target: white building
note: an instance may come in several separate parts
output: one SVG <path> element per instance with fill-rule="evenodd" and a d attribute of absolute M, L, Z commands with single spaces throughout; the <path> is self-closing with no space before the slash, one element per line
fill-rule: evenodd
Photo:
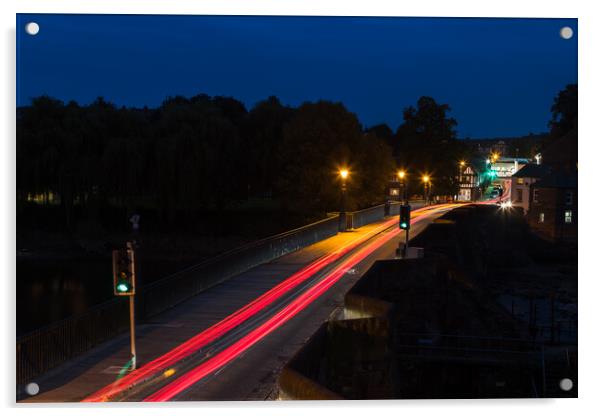
<path fill-rule="evenodd" d="M 512 175 L 511 190 L 511 200 L 514 207 L 521 207 L 526 215 L 529 209 L 529 203 L 530 187 L 540 179 L 550 172 L 549 168 L 543 165 L 537 164 L 527 164 Z"/>
<path fill-rule="evenodd" d="M 470 164 L 466 164 L 460 168 L 460 173 L 457 179 L 458 179 L 459 188 L 457 198 L 456 196 L 457 201 L 461 201 L 465 202 L 478 200 L 479 194 L 479 176 L 475 170 Z"/>
<path fill-rule="evenodd" d="M 491 170 L 495 171 L 497 177 L 504 178 L 509 178 L 517 172 L 524 166 L 529 163 L 529 159 L 525 158 L 513 158 L 501 157 L 491 164 Z"/>

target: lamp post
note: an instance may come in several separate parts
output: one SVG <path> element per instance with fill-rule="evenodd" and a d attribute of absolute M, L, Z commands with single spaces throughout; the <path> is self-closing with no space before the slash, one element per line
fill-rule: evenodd
<path fill-rule="evenodd" d="M 426 174 L 422 176 L 422 180 L 424 184 L 424 193 L 425 205 L 428 205 L 429 201 L 430 185 L 430 179 L 429 175 L 426 175 Z"/>
<path fill-rule="evenodd" d="M 461 160 L 459 164 L 459 168 L 458 185 L 458 198 L 456 198 L 458 201 L 462 189 L 463 179 L 463 175 L 464 167 L 466 166 L 466 162 L 463 160 Z"/>
<path fill-rule="evenodd" d="M 346 205 L 346 181 L 349 174 L 349 170 L 345 168 L 339 169 L 339 175 L 341 179 L 341 210 L 339 216 L 339 230 L 343 231 L 347 230 Z"/>
<path fill-rule="evenodd" d="M 346 180 L 350 172 L 346 169 L 341 169 L 339 172 L 340 178 L 341 176 L 341 180 L 342 186 L 341 184 L 342 198 L 342 205 L 341 212 L 345 212 L 346 210 Z"/>
<path fill-rule="evenodd" d="M 402 203 L 407 205 L 407 188 L 405 180 L 406 172 L 400 169 L 397 173 L 398 178 L 402 186 L 402 196 L 401 194 Z"/>

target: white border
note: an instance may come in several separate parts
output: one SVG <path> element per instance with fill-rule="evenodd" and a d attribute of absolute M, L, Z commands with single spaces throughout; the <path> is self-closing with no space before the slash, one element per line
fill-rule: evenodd
<path fill-rule="evenodd" d="M 283 15 L 335 15 L 358 16 L 453 16 L 480 17 L 485 16 L 508 17 L 577 17 L 581 7 L 578 2 L 552 0 L 540 3 L 515 0 L 488 2 L 458 0 L 454 1 L 437 0 L 417 1 L 401 1 L 397 2 L 380 0 L 364 1 L 300 0 L 208 0 L 193 2 L 184 0 L 168 1 L 149 0 L 144 2 L 144 7 L 137 1 L 107 0 L 101 1 L 55 0 L 51 2 L 40 0 L 20 0 L 19 5 L 19 12 L 90 13 L 196 14 Z"/>
<path fill-rule="evenodd" d="M 530 1 L 521 0 L 491 1 L 445 0 L 385 1 L 381 0 L 360 1 L 308 0 L 301 1 L 273 0 L 218 0 L 204 1 L 182 0 L 83 0 L 5 0 L 0 2 L 3 36 L 1 62 L 2 98 L 0 106 L 2 133 L 0 156 L 2 208 L 2 262 L 4 272 L 1 278 L 4 283 L 2 308 L 5 321 L 3 339 L 1 343 L 2 371 L 0 378 L 3 405 L 11 406 L 14 401 L 14 294 L 15 259 L 14 197 L 15 145 L 15 13 L 113 13 L 136 14 L 206 14 L 404 16 L 528 17 L 579 17 L 579 34 L 580 134 L 579 161 L 580 201 L 580 272 L 579 311 L 580 315 L 579 360 L 579 400 L 510 400 L 372 402 L 320 403 L 313 402 L 275 403 L 202 403 L 161 406 L 111 406 L 111 412 L 144 416 L 187 413 L 201 414 L 227 413 L 247 415 L 286 414 L 295 415 L 344 413 L 364 415 L 372 411 L 384 414 L 421 414 L 501 415 L 544 412 L 548 415 L 591 414 L 600 409 L 600 356 L 602 352 L 601 325 L 599 321 L 602 290 L 602 272 L 597 260 L 601 257 L 598 253 L 601 221 L 597 203 L 601 202 L 598 165 L 601 152 L 602 130 L 600 110 L 602 66 L 599 50 L 602 43 L 602 23 L 592 1 Z M 7 409 L 11 412 L 57 415 L 83 413 L 80 406 L 51 405 Z M 91 414 L 105 414 L 105 407 L 92 407 Z"/>

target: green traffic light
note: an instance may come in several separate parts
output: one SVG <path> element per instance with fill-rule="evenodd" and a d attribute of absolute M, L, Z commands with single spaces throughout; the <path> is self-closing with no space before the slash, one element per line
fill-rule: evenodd
<path fill-rule="evenodd" d="M 126 285 L 128 284 L 122 282 L 117 285 L 117 291 L 120 292 L 127 292 L 129 289 L 129 285 Z"/>
<path fill-rule="evenodd" d="M 407 224 L 406 222 L 402 222 L 400 225 L 401 228 L 403 229 L 407 228 Z"/>

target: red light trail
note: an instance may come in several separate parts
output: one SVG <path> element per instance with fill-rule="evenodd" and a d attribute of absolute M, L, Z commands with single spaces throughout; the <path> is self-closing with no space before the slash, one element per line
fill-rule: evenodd
<path fill-rule="evenodd" d="M 316 299 L 333 285 L 346 273 L 348 269 L 362 260 L 387 241 L 399 234 L 401 230 L 395 230 L 382 236 L 347 259 L 325 278 L 313 286 L 282 309 L 261 325 L 224 350 L 213 357 L 148 397 L 143 402 L 160 402 L 169 400 L 185 390 L 232 360 L 269 334 L 284 324 Z"/>
<path fill-rule="evenodd" d="M 301 269 L 279 284 L 221 321 L 137 370 L 131 373 L 85 398 L 83 402 L 93 402 L 108 401 L 137 384 L 163 371 L 173 364 L 189 356 L 242 323 L 327 266 L 345 255 L 369 239 L 390 227 L 396 223 L 396 219 L 392 219 L 365 235 L 349 242 L 337 250 L 322 257 Z M 289 304 L 294 305 L 298 304 L 302 298 L 315 299 L 318 295 L 309 295 L 319 288 L 322 288 L 325 283 L 331 281 L 333 275 L 339 276 L 334 281 L 339 279 L 343 274 L 336 272 L 353 260 L 357 263 L 398 233 L 397 230 L 379 238 L 348 259 L 327 277 Z M 199 368 L 208 368 L 214 365 L 220 366 L 218 356 L 223 360 L 225 350 L 230 352 L 230 360 L 241 353 L 232 354 L 232 348 L 236 345 L 240 346 L 242 340 L 248 340 L 249 335 L 258 333 L 256 329 L 190 373 L 203 374 Z M 430 211 L 441 207 L 426 207 L 413 212 L 415 216 L 414 223 L 425 211 Z M 243 349 L 242 352 L 279 326 L 285 322 L 281 322 Z M 183 378 L 189 378 L 187 375 L 176 380 L 164 388 L 174 385 Z M 281 315 L 282 311 L 272 317 L 268 322 Z M 364 257 L 358 258 L 361 253 L 365 253 Z M 295 312 L 286 319 L 287 320 L 294 316 Z M 327 288 L 318 293 L 323 293 Z M 291 309 L 287 305 L 286 310 Z"/>

